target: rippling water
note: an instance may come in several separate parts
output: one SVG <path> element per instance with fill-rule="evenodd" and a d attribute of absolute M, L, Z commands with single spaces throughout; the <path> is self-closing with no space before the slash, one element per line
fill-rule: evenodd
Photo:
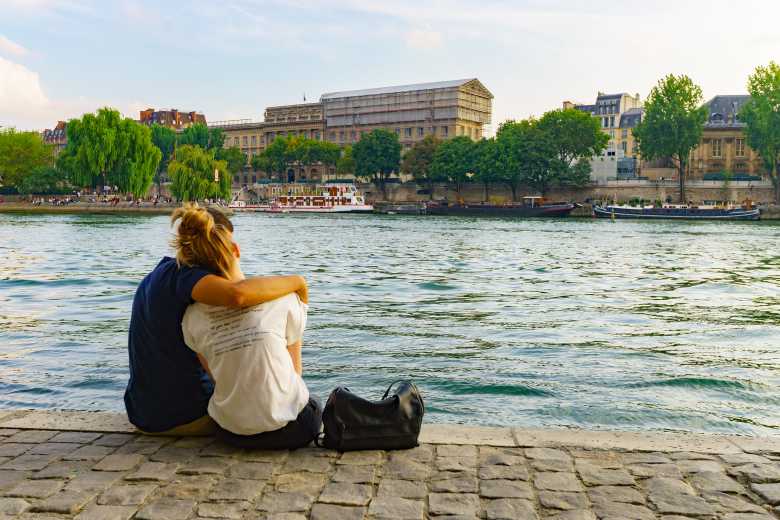
<path fill-rule="evenodd" d="M 429 421 L 512 425 L 780 434 L 780 226 L 770 223 L 680 223 L 573 220 L 520 220 L 382 216 L 243 215 L 233 218 L 246 274 L 303 273 L 311 285 L 311 312 L 304 353 L 305 378 L 313 394 L 325 398 L 330 389 L 341 383 L 367 396 L 378 397 L 390 381 L 412 377 L 425 393 Z M 126 333 L 134 287 L 168 250 L 169 229 L 166 217 L 0 215 L 0 406 L 122 410 L 122 394 L 127 377 Z"/>

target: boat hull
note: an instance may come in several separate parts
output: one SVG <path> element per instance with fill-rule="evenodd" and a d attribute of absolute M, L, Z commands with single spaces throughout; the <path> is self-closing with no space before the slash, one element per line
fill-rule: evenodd
<path fill-rule="evenodd" d="M 596 217 L 603 218 L 630 219 L 663 220 L 760 220 L 760 211 L 756 209 L 708 209 L 686 208 L 627 208 L 607 206 L 606 207 L 594 206 L 593 210 Z"/>
<path fill-rule="evenodd" d="M 430 215 L 451 215 L 474 216 L 498 216 L 521 217 L 527 218 L 534 217 L 563 217 L 567 216 L 576 208 L 576 204 L 566 203 L 564 204 L 553 204 L 538 206 L 523 206 L 519 205 L 513 206 L 508 205 L 504 206 L 498 205 L 452 205 L 448 206 L 430 205 L 426 208 L 426 213 Z"/>
<path fill-rule="evenodd" d="M 309 207 L 303 206 L 291 207 L 262 205 L 256 206 L 247 206 L 240 208 L 236 208 L 233 210 L 240 212 L 282 213 L 308 213 L 331 214 L 354 213 L 372 213 L 375 209 L 370 205 L 349 205 L 321 207 Z"/>

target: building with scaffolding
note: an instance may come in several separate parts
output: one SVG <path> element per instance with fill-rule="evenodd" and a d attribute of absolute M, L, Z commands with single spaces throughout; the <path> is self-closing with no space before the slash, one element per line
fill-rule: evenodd
<path fill-rule="evenodd" d="M 323 108 L 327 140 L 341 145 L 351 144 L 358 141 L 362 135 L 375 129 L 383 129 L 395 132 L 404 148 L 409 148 L 427 135 L 434 135 L 442 139 L 465 135 L 477 141 L 485 135 L 487 125 L 491 123 L 493 95 L 477 78 L 328 93 L 322 95 L 320 100 Z"/>

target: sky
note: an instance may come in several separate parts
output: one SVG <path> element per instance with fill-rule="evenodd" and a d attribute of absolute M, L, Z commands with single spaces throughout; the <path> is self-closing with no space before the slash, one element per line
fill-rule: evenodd
<path fill-rule="evenodd" d="M 639 93 L 644 100 L 653 86 L 665 74 L 687 74 L 702 87 L 706 100 L 717 94 L 745 94 L 747 77 L 756 66 L 780 60 L 779 0 L 586 0 L 164 0 L 0 0 L 0 126 L 39 130 L 106 105 L 116 108 L 129 117 L 138 118 L 139 110 L 150 107 L 201 111 L 209 121 L 232 119 L 262 120 L 265 106 L 315 101 L 325 92 L 477 77 L 493 94 L 493 130 L 505 119 L 520 119 L 560 107 L 563 100 L 593 103 L 598 91 Z"/>

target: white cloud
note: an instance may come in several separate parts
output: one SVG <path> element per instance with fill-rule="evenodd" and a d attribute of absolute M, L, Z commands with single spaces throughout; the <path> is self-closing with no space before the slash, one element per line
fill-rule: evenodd
<path fill-rule="evenodd" d="M 10 55 L 19 57 L 28 54 L 29 52 L 26 48 L 19 44 L 15 42 L 0 34 L 0 54 Z"/>
<path fill-rule="evenodd" d="M 46 95 L 38 74 L 24 66 L 6 59 L 0 56 L 0 118 L 0 126 L 5 127 L 13 126 L 23 130 L 39 130 L 52 127 L 60 120 L 67 120 L 98 109 L 104 106 L 116 107 L 125 117 L 138 118 L 140 110 L 153 105 L 137 100 L 126 103 L 119 103 L 81 97 L 74 99 L 51 99 Z"/>
<path fill-rule="evenodd" d="M 21 65 L 0 57 L 0 113 L 9 114 L 42 109 L 48 105 L 49 101 L 42 89 L 38 74 Z"/>
<path fill-rule="evenodd" d="M 443 44 L 443 38 L 441 33 L 439 32 L 427 29 L 417 29 L 406 32 L 405 40 L 408 47 L 416 49 L 426 50 L 440 48 Z"/>

